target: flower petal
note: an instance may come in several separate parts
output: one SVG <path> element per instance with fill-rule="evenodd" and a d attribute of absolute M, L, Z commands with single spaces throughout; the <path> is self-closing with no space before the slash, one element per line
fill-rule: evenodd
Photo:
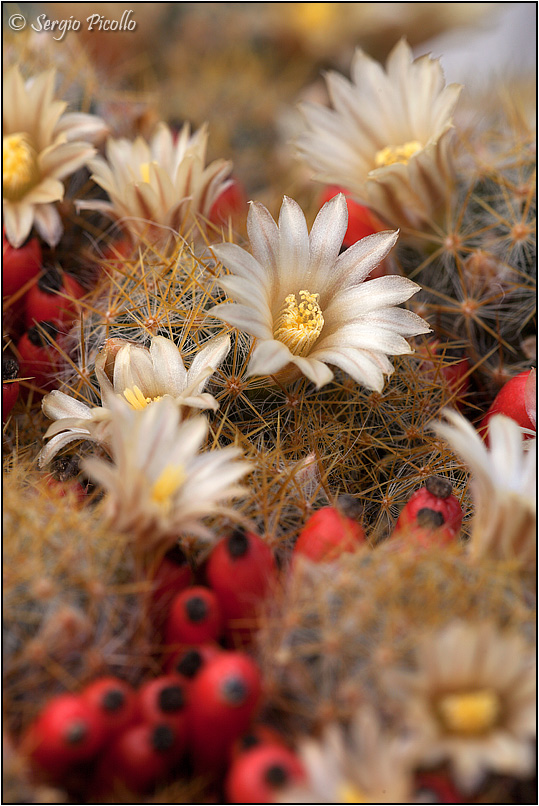
<path fill-rule="evenodd" d="M 279 255 L 277 263 L 277 270 L 282 288 L 286 287 L 292 293 L 300 290 L 298 285 L 303 283 L 309 269 L 309 239 L 306 221 L 302 210 L 295 201 L 285 195 L 281 208 L 279 218 Z"/>
<path fill-rule="evenodd" d="M 63 223 L 56 207 L 52 204 L 38 205 L 34 209 L 34 223 L 38 232 L 45 241 L 51 246 L 56 246 L 60 240 L 63 233 Z"/>
<path fill-rule="evenodd" d="M 153 367 L 154 382 L 157 395 L 169 394 L 173 397 L 179 395 L 185 390 L 187 383 L 187 375 L 180 351 L 171 339 L 160 336 L 156 336 L 151 339 L 150 354 Z"/>
<path fill-rule="evenodd" d="M 269 325 L 266 316 L 262 317 L 258 309 L 253 309 L 245 305 L 229 303 L 223 303 L 208 309 L 207 316 L 214 316 L 225 321 L 230 325 L 261 339 L 272 339 L 272 331 Z"/>
<path fill-rule="evenodd" d="M 317 358 L 311 357 L 305 357 L 293 356 L 292 361 L 300 370 L 307 377 L 315 384 L 316 388 L 320 388 L 330 382 L 333 378 L 334 374 L 328 366 Z"/>
<path fill-rule="evenodd" d="M 268 268 L 272 276 L 276 276 L 279 250 L 279 231 L 274 220 L 265 206 L 258 202 L 251 202 L 247 222 L 247 228 L 253 255 L 260 265 Z"/>
<path fill-rule="evenodd" d="M 240 276 L 247 280 L 255 280 L 261 284 L 266 283 L 271 284 L 272 278 L 265 267 L 262 266 L 253 256 L 236 244 L 226 243 L 222 243 L 211 247 L 215 255 L 232 274 Z"/>
<path fill-rule="evenodd" d="M 340 255 L 336 261 L 331 280 L 324 290 L 324 295 L 321 299 L 322 309 L 326 306 L 337 289 L 356 285 L 362 282 L 368 275 L 388 254 L 395 244 L 399 233 L 395 231 L 383 231 L 363 238 Z"/>
<path fill-rule="evenodd" d="M 285 367 L 293 358 L 289 349 L 282 342 L 272 339 L 268 339 L 257 344 L 253 352 L 247 371 L 248 376 L 255 375 L 269 375 L 274 373 Z"/>
<path fill-rule="evenodd" d="M 339 194 L 324 205 L 318 213 L 314 222 L 309 237 L 310 255 L 309 272 L 312 276 L 316 288 L 316 280 L 332 270 L 341 248 L 348 224 L 348 212 L 346 200 L 343 194 Z"/>
<path fill-rule="evenodd" d="M 59 420 L 68 417 L 76 417 L 86 419 L 92 419 L 92 411 L 89 406 L 78 400 L 58 390 L 54 390 L 45 396 L 42 401 L 42 410 L 47 417 L 54 420 Z"/>
<path fill-rule="evenodd" d="M 187 381 L 188 385 L 195 384 L 198 376 L 202 374 L 205 368 L 209 367 L 214 371 L 219 367 L 230 351 L 230 337 L 227 335 L 214 337 L 205 345 L 203 349 L 198 351 L 193 360 L 187 373 Z M 195 396 L 201 393 L 208 380 L 209 376 L 202 379 L 198 385 L 193 387 L 192 392 Z"/>
<path fill-rule="evenodd" d="M 84 429 L 73 429 L 67 432 L 64 432 L 55 436 L 43 447 L 38 456 L 38 466 L 42 468 L 47 465 L 56 454 L 60 450 L 66 445 L 76 440 L 93 441 L 97 439 Z"/>
<path fill-rule="evenodd" d="M 14 248 L 19 248 L 29 236 L 32 226 L 34 218 L 34 209 L 32 205 L 28 205 L 23 202 L 15 203 L 4 200 L 3 204 L 4 226 L 7 239 Z"/>

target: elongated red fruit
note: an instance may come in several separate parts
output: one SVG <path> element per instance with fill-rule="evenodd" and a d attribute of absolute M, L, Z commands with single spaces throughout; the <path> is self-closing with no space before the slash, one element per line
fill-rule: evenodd
<path fill-rule="evenodd" d="M 93 758 L 97 753 L 103 743 L 105 735 L 101 721 L 93 708 L 79 695 L 66 694 L 60 695 L 49 701 L 37 719 L 30 727 L 23 738 L 22 745 L 23 750 L 39 767 L 52 774 L 62 772 L 70 765 Z"/>
<path fill-rule="evenodd" d="M 35 323 L 54 319 L 63 325 L 69 326 L 78 315 L 77 299 L 83 296 L 85 292 L 81 285 L 70 275 L 55 267 L 47 270 L 32 288 L 28 291 L 25 301 L 25 319 L 27 327 L 32 327 Z"/>
<path fill-rule="evenodd" d="M 39 241 L 35 237 L 28 240 L 24 245 L 17 249 L 11 246 L 4 234 L 3 239 L 2 289 L 2 295 L 8 297 L 14 294 L 40 272 L 42 264 L 42 253 Z"/>
<path fill-rule="evenodd" d="M 286 787 L 300 784 L 305 777 L 305 771 L 299 758 L 290 750 L 285 747 L 275 744 L 262 744 L 245 754 L 239 756 L 232 764 L 225 785 L 228 802 L 238 804 L 267 804 L 274 803 L 282 790 Z"/>
<path fill-rule="evenodd" d="M 451 540 L 451 535 L 456 536 L 462 523 L 463 511 L 459 501 L 452 492 L 452 486 L 448 479 L 437 476 L 432 476 L 427 479 L 425 486 L 414 492 L 400 514 L 393 532 L 394 537 L 418 527 L 433 531 L 443 528 L 444 532 L 439 533 L 439 537 L 447 536 L 447 542 Z"/>
<path fill-rule="evenodd" d="M 301 532 L 294 547 L 294 555 L 303 555 L 316 562 L 325 562 L 334 560 L 344 552 L 354 552 L 366 539 L 365 532 L 356 517 L 349 517 L 352 511 L 352 506 L 355 501 L 351 496 L 340 496 L 337 501 L 337 506 L 328 506 L 320 509 L 311 515 Z"/>
<path fill-rule="evenodd" d="M 208 662 L 194 680 L 190 688 L 189 710 L 190 738 L 190 747 L 196 767 L 201 770 L 217 769 L 225 766 L 234 741 L 246 731 L 255 714 L 261 695 L 261 673 L 255 661 L 243 653 L 234 651 L 224 651 Z"/>
<path fill-rule="evenodd" d="M 497 395 L 482 421 L 478 430 L 488 444 L 488 425 L 491 418 L 496 414 L 502 414 L 514 420 L 520 426 L 531 431 L 536 431 L 536 375 L 535 370 L 531 369 L 518 374 L 504 385 Z M 528 439 L 533 435 L 529 434 Z"/>
<path fill-rule="evenodd" d="M 208 581 L 216 595 L 227 627 L 234 645 L 248 644 L 257 626 L 257 615 L 260 604 L 271 589 L 277 579 L 277 570 L 272 550 L 264 540 L 256 534 L 238 528 L 230 535 L 217 543 L 209 556 L 206 571 Z"/>

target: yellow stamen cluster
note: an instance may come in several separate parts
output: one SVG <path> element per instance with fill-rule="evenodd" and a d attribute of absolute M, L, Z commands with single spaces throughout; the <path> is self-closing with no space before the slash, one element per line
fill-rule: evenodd
<path fill-rule="evenodd" d="M 3 137 L 3 196 L 11 201 L 16 201 L 22 198 L 31 187 L 36 184 L 39 178 L 39 171 L 36 151 L 31 144 L 29 137 L 26 133 L 16 133 Z"/>
<path fill-rule="evenodd" d="M 360 804 L 373 802 L 362 791 L 352 784 L 348 782 L 345 782 L 338 787 L 338 803 Z"/>
<path fill-rule="evenodd" d="M 136 410 L 143 410 L 150 403 L 161 398 L 161 396 L 156 396 L 155 398 L 149 397 L 145 397 L 140 388 L 135 385 L 132 389 L 128 388 L 124 390 L 123 395 L 132 408 Z"/>
<path fill-rule="evenodd" d="M 153 502 L 168 511 L 171 507 L 171 497 L 186 479 L 186 472 L 182 466 L 168 465 L 163 470 L 152 486 L 150 496 Z"/>
<path fill-rule="evenodd" d="M 273 335 L 275 339 L 280 341 L 286 345 L 294 355 L 303 356 L 308 354 L 320 334 L 324 324 L 324 320 L 321 309 L 318 303 L 319 293 L 312 294 L 306 290 L 301 290 L 299 294 L 301 301 L 298 306 L 295 294 L 291 294 L 286 297 L 275 327 Z"/>
<path fill-rule="evenodd" d="M 378 151 L 375 155 L 375 164 L 377 168 L 390 165 L 397 163 L 402 163 L 407 164 L 410 158 L 418 151 L 422 148 L 421 142 L 414 140 L 405 143 L 400 146 L 388 146 Z"/>
<path fill-rule="evenodd" d="M 483 734 L 495 726 L 500 716 L 500 700 L 496 692 L 490 689 L 485 689 L 469 692 L 449 694 L 439 699 L 437 704 L 438 712 L 444 727 L 453 733 L 470 736 Z"/>
<path fill-rule="evenodd" d="M 151 184 L 150 171 L 150 166 L 156 162 L 149 163 L 151 162 L 147 162 L 141 164 L 139 169 L 141 178 L 144 183 Z"/>

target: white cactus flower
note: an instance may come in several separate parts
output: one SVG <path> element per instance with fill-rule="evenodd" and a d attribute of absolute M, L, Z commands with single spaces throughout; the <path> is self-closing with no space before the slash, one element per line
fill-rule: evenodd
<path fill-rule="evenodd" d="M 397 240 L 397 232 L 381 232 L 364 238 L 343 253 L 339 253 L 347 226 L 347 208 L 344 196 L 340 194 L 322 207 L 309 234 L 304 214 L 295 201 L 285 196 L 277 225 L 266 208 L 260 203 L 251 203 L 247 224 L 253 255 L 234 244 L 224 243 L 213 247 L 213 251 L 232 274 L 218 279 L 218 283 L 235 302 L 217 305 L 208 312 L 258 339 L 248 369 L 248 375 L 279 375 L 283 382 L 302 372 L 319 388 L 334 378 L 328 363 L 338 366 L 356 381 L 370 389 L 382 391 L 385 375 L 390 375 L 394 369 L 386 356 L 413 352 L 405 338 L 428 332 L 429 326 L 416 314 L 396 307 L 421 288 L 409 279 L 398 276 L 387 276 L 364 282 L 372 270 L 383 260 Z"/>
<path fill-rule="evenodd" d="M 504 775 L 526 776 L 532 773 L 534 765 L 533 739 L 536 734 L 536 679 L 535 654 L 518 633 L 502 632 L 492 623 L 468 623 L 454 621 L 439 632 L 425 635 L 417 650 L 417 668 L 413 671 L 387 671 L 387 685 L 404 704 L 408 724 L 422 726 L 428 738 L 420 761 L 429 765 L 448 760 L 457 784 L 463 791 L 470 792 L 480 786 L 487 772 Z"/>
<path fill-rule="evenodd" d="M 402 39 L 393 49 L 387 60 L 386 71 L 360 49 L 356 49 L 351 68 L 352 82 L 332 70 L 325 76 L 333 110 L 315 103 L 304 103 L 301 108 L 309 129 L 296 140 L 299 154 L 314 171 L 316 179 L 343 187 L 363 203 L 371 207 L 393 226 L 421 227 L 432 218 L 451 188 L 454 174 L 451 158 L 452 116 L 462 86 L 456 84 L 446 85 L 439 60 L 426 55 L 414 60 L 409 45 Z"/>
<path fill-rule="evenodd" d="M 431 425 L 436 434 L 444 439 L 471 471 L 471 490 L 475 513 L 471 524 L 472 530 L 469 543 L 470 556 L 477 559 L 486 558 L 534 563 L 536 552 L 536 440 L 525 440 L 523 430 L 511 419 L 500 414 L 492 417 L 489 422 L 489 448 L 475 429 L 463 416 L 453 410 L 444 410 L 445 422 Z"/>
<path fill-rule="evenodd" d="M 340 725 L 332 724 L 326 728 L 320 741 L 309 739 L 300 742 L 299 753 L 305 769 L 305 782 L 279 792 L 277 802 L 285 804 L 308 803 L 411 803 L 414 782 L 413 777 L 414 762 L 422 746 L 420 733 L 403 738 L 383 728 L 375 711 L 366 704 L 355 714 L 348 736 Z"/>
<path fill-rule="evenodd" d="M 170 128 L 161 122 L 149 143 L 140 136 L 132 142 L 126 139 L 109 139 L 106 148 L 106 160 L 98 157 L 90 162 L 93 180 L 107 192 L 110 201 L 86 201 L 78 203 L 80 208 L 98 210 L 119 222 L 135 237 L 149 236 L 160 241 L 176 233 L 196 239 L 201 235 L 197 223 L 203 226 L 203 220 L 208 218 L 214 201 L 231 183 L 229 176 L 232 166 L 229 161 L 217 160 L 205 166 L 208 131 L 205 125 L 191 136 L 189 124 L 185 124 L 175 142 Z"/>
<path fill-rule="evenodd" d="M 64 114 L 67 103 L 54 98 L 55 74 L 53 70 L 41 73 L 25 83 L 18 68 L 13 66 L 5 75 L 3 89 L 3 212 L 6 237 L 14 248 L 21 247 L 34 225 L 40 235 L 51 247 L 58 243 L 63 231 L 63 225 L 55 203 L 63 199 L 65 190 L 63 180 L 86 164 L 96 152 L 89 141 L 104 136 L 106 129 L 104 122 L 96 116 L 79 113 Z"/>
<path fill-rule="evenodd" d="M 103 406 L 93 408 L 61 391 L 55 390 L 44 397 L 42 407 L 45 414 L 54 421 L 44 436 L 51 439 L 39 454 L 39 465 L 43 467 L 66 445 L 75 440 L 89 440 L 108 446 L 110 442 L 111 412 L 105 400 L 113 394 L 121 395 L 133 409 L 140 410 L 162 397 L 170 397 L 180 409 L 218 409 L 218 404 L 214 397 L 203 390 L 209 378 L 220 365 L 230 350 L 230 338 L 226 335 L 213 338 L 195 356 L 188 370 L 185 368 L 180 351 L 173 341 L 161 336 L 153 337 L 149 349 L 120 339 L 110 339 L 97 358 L 95 364 L 96 373 L 100 387 Z"/>
<path fill-rule="evenodd" d="M 232 446 L 199 454 L 207 434 L 209 424 L 203 415 L 180 423 L 180 411 L 171 398 L 165 397 L 140 410 L 133 409 L 123 399 L 107 394 L 107 400 L 111 413 L 110 445 L 113 464 L 96 458 L 83 459 L 82 467 L 106 492 L 106 514 L 116 529 L 130 534 L 143 550 L 155 551 L 170 548 L 183 536 L 210 541 L 215 537 L 203 520 L 208 516 L 223 515 L 228 518 L 239 519 L 234 509 L 229 506 L 230 500 L 247 492 L 236 483 L 251 469 L 251 464 L 241 460 L 241 449 Z"/>

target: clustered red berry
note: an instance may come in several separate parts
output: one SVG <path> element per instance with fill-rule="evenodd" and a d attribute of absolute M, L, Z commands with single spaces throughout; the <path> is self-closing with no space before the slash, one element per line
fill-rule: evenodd
<path fill-rule="evenodd" d="M 15 345 L 15 356 L 20 366 L 19 378 L 24 378 L 25 385 L 33 388 L 35 392 L 53 389 L 57 384 L 57 375 L 64 362 L 61 350 L 65 348 L 65 335 L 79 315 L 80 307 L 78 300 L 87 292 L 74 277 L 55 265 L 45 265 L 41 246 L 37 237 L 31 237 L 21 248 L 13 248 L 3 234 L 3 259 L 2 286 L 4 321 L 4 332 L 10 335 Z M 10 395 L 17 397 L 18 385 L 12 382 L 9 394 L 3 393 L 5 420 L 12 405 Z"/>
<path fill-rule="evenodd" d="M 532 433 L 536 431 L 536 379 L 534 370 L 528 370 L 518 374 L 507 382 L 498 393 L 480 424 L 479 430 L 488 445 L 488 435 L 489 423 L 492 417 L 497 414 L 502 414 L 514 420 L 521 427 Z M 532 434 L 528 433 L 526 438 L 530 438 Z"/>
<path fill-rule="evenodd" d="M 448 479 L 438 476 L 431 476 L 426 481 L 425 485 L 413 494 L 403 509 L 398 519 L 393 532 L 393 537 L 403 537 L 419 546 L 428 546 L 434 543 L 443 544 L 450 544 L 458 535 L 463 517 L 463 511 L 459 501 L 453 493 L 451 483 Z"/>
<path fill-rule="evenodd" d="M 233 648 L 233 631 L 227 636 L 228 615 L 246 614 L 254 618 L 256 610 L 276 579 L 276 567 L 272 551 L 260 536 L 239 530 L 219 541 L 210 554 L 205 570 L 210 586 L 194 583 L 193 573 L 180 550 L 169 552 L 152 572 L 154 584 L 150 608 L 164 634 L 166 649 L 163 673 L 141 683 L 137 689 L 124 680 L 109 675 L 94 680 L 80 692 L 61 695 L 49 701 L 21 738 L 21 750 L 30 760 L 37 778 L 54 783 L 65 783 L 81 764 L 92 766 L 91 785 L 94 796 L 103 799 L 118 786 L 141 795 L 170 778 L 185 760 L 201 775 L 225 770 L 253 746 L 268 747 L 277 753 L 269 767 L 282 765 L 281 785 L 294 779 L 300 763 L 275 730 L 255 722 L 262 700 L 262 673 L 250 654 Z M 260 768 L 260 774 L 260 791 L 277 792 L 280 787 L 277 773 Z M 68 481 L 76 470 L 66 459 L 56 473 Z M 236 573 L 234 587 L 227 581 L 232 569 Z M 241 740 L 248 733 L 255 741 Z"/>

